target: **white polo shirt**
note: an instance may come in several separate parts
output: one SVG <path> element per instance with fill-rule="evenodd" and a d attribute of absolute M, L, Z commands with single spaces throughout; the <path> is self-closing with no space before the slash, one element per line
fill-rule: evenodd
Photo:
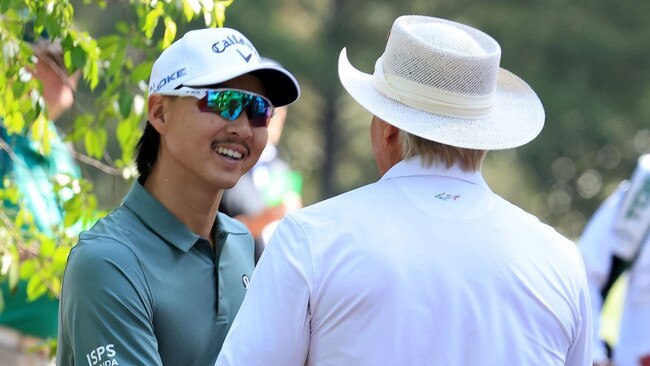
<path fill-rule="evenodd" d="M 641 357 L 650 357 L 650 237 L 642 244 L 642 248 L 638 258 L 629 270 L 627 289 L 623 304 L 618 343 L 614 351 L 614 361 L 617 366 L 639 366 Z M 603 302 L 600 293 L 608 278 L 612 260 L 617 242 L 617 238 L 613 230 L 613 224 L 618 212 L 618 208 L 626 195 L 622 185 L 605 201 L 590 220 L 581 237 L 579 247 L 584 257 L 592 299 L 594 319 L 594 360 L 601 360 L 606 358 L 606 352 L 604 346 L 599 337 L 599 320 Z"/>
<path fill-rule="evenodd" d="M 290 214 L 281 222 L 259 263 L 244 301 L 224 344 L 216 365 L 338 366 L 391 365 L 541 365 L 591 365 L 591 323 L 588 292 L 582 260 L 575 245 L 535 218 L 497 196 L 488 187 L 479 173 L 466 173 L 457 168 L 423 168 L 416 158 L 395 165 L 380 181 Z"/>

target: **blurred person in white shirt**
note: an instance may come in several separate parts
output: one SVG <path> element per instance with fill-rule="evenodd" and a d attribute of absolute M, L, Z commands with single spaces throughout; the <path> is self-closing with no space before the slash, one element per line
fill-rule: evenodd
<path fill-rule="evenodd" d="M 598 209 L 588 223 L 580 239 L 579 246 L 585 262 L 591 295 L 594 324 L 593 351 L 594 366 L 650 366 L 650 239 L 648 235 L 650 231 L 650 155 L 644 155 L 639 158 L 635 171 L 630 180 L 622 182 L 614 193 Z M 600 315 L 605 301 L 611 293 L 612 286 L 626 270 L 628 274 L 626 290 L 622 305 L 617 345 L 611 350 L 600 337 L 601 319 Z"/>

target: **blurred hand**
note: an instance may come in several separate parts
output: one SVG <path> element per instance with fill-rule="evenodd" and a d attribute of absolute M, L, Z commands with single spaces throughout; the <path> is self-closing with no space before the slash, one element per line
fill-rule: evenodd
<path fill-rule="evenodd" d="M 260 219 L 264 226 L 276 221 L 282 219 L 285 214 L 289 211 L 287 206 L 284 204 L 280 204 L 280 205 L 272 207 L 266 209 L 259 215 Z"/>
<path fill-rule="evenodd" d="M 284 195 L 282 204 L 285 208 L 287 213 L 297 209 L 302 208 L 302 200 L 300 195 L 296 193 L 291 192 Z"/>
<path fill-rule="evenodd" d="M 650 354 L 648 354 L 640 358 L 639 363 L 640 366 L 650 366 Z"/>
<path fill-rule="evenodd" d="M 285 194 L 282 203 L 276 206 L 266 208 L 265 210 L 254 216 L 242 215 L 237 216 L 234 218 L 245 224 L 255 238 L 261 237 L 266 227 L 271 224 L 276 223 L 283 218 L 285 214 L 302 207 L 302 202 L 301 197 L 297 194 Z"/>
<path fill-rule="evenodd" d="M 276 206 L 267 208 L 255 216 L 239 215 L 234 218 L 244 223 L 251 232 L 254 238 L 260 238 L 265 227 L 272 223 L 280 220 L 288 212 L 288 208 L 283 204 Z"/>

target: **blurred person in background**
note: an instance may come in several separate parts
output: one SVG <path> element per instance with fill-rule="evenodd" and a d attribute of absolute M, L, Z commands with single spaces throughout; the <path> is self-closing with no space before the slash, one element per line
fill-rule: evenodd
<path fill-rule="evenodd" d="M 268 127 L 268 141 L 257 164 L 239 180 L 234 187 L 225 191 L 220 204 L 219 211 L 244 223 L 251 232 L 255 240 L 255 263 L 259 259 L 278 222 L 286 213 L 301 207 L 302 203 L 301 197 L 302 177 L 298 172 L 291 170 L 289 166 L 280 156 L 278 148 L 287 115 L 288 106 L 276 108 Z M 276 65 L 281 67 L 281 65 L 273 60 L 263 57 L 262 62 Z"/>
<path fill-rule="evenodd" d="M 587 366 L 591 364 L 591 317 L 584 265 L 576 245 L 536 218 L 491 192 L 480 171 L 486 151 L 518 147 L 534 139 L 542 129 L 546 113 L 537 95 L 522 79 L 499 67 L 501 48 L 493 38 L 475 28 L 447 20 L 422 16 L 403 16 L 394 21 L 384 54 L 377 60 L 373 76 L 359 71 L 350 64 L 344 48 L 338 63 L 339 78 L 350 95 L 373 115 L 369 132 L 380 181 L 287 214 L 278 226 L 256 268 L 252 282 L 215 365 L 264 365 L 300 366 L 307 365 L 492 365 Z"/>
<path fill-rule="evenodd" d="M 594 323 L 593 351 L 594 365 L 601 366 L 650 366 L 650 179 L 650 155 L 643 155 L 639 159 L 631 179 L 623 182 L 618 187 L 597 210 L 586 226 L 580 238 L 579 245 L 587 270 L 587 276 L 590 288 Z M 604 302 L 612 292 L 612 287 L 625 270 L 629 274 L 621 312 L 618 341 L 615 347 L 607 344 L 600 338 L 601 314 Z"/>
<path fill-rule="evenodd" d="M 61 225 L 63 217 L 63 209 L 60 204 L 62 197 L 56 197 L 67 192 L 55 192 L 52 181 L 59 176 L 79 177 L 80 173 L 67 145 L 60 136 L 54 123 L 61 115 L 73 105 L 79 72 L 69 74 L 64 64 L 62 48 L 59 41 L 42 38 L 33 43 L 33 49 L 37 60 L 32 75 L 42 83 L 42 95 L 49 120 L 50 138 L 50 149 L 46 150 L 39 141 L 34 140 L 29 132 L 21 133 L 10 133 L 4 124 L 0 124 L 0 174 L 5 188 L 5 179 L 18 188 L 21 195 L 18 207 L 10 202 L 2 201 L 2 213 L 14 218 L 20 208 L 27 208 L 33 217 L 36 228 L 42 233 L 51 234 L 54 227 Z M 4 300 L 4 309 L 0 314 L 0 365 L 12 366 L 33 365 L 44 365 L 48 363 L 47 350 L 32 353 L 31 349 L 39 345 L 43 345 L 45 340 L 57 338 L 57 326 L 58 300 L 51 295 L 44 295 L 33 301 L 27 301 L 27 280 L 21 280 L 13 291 L 5 278 L 2 284 L 2 293 Z M 25 248 L 37 252 L 39 248 Z"/>
<path fill-rule="evenodd" d="M 81 233 L 77 244 L 71 251 L 62 284 L 57 357 L 59 366 L 88 365 L 188 365 L 203 366 L 213 364 L 246 291 L 254 266 L 254 241 L 248 229 L 240 222 L 217 211 L 223 191 L 233 187 L 241 177 L 256 164 L 267 142 L 267 128 L 274 108 L 290 104 L 298 98 L 300 91 L 296 79 L 282 67 L 262 63 L 254 45 L 237 30 L 226 28 L 209 28 L 190 31 L 163 51 L 153 65 L 150 77 L 146 127 L 137 146 L 136 161 L 139 177 L 118 207 L 89 230 Z"/>

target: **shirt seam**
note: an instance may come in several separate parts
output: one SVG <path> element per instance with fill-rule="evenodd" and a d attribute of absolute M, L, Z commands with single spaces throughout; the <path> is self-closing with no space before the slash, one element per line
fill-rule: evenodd
<path fill-rule="evenodd" d="M 301 223 L 296 219 L 290 215 L 287 215 L 286 218 L 294 223 L 300 231 L 305 242 L 305 250 L 309 256 L 309 260 L 311 276 L 311 290 L 309 294 L 309 301 L 308 306 L 310 317 L 312 313 L 311 305 L 315 301 L 311 298 L 316 296 L 316 288 L 314 264 L 313 258 L 311 254 L 309 237 L 306 231 Z"/>

